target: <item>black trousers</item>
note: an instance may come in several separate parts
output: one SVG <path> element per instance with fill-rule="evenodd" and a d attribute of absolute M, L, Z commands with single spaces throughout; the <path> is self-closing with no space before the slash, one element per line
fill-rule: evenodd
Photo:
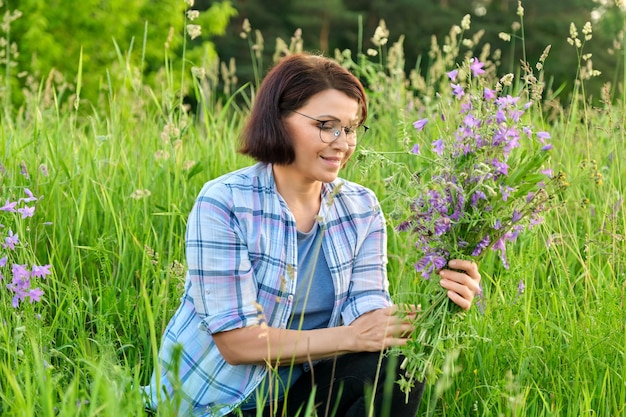
<path fill-rule="evenodd" d="M 315 386 L 315 406 L 318 417 L 367 417 L 373 400 L 374 411 L 372 415 L 376 417 L 415 417 L 422 397 L 424 387 L 423 383 L 416 384 L 407 397 L 400 389 L 399 385 L 395 382 L 402 371 L 399 368 L 402 357 L 383 356 L 379 353 L 364 353 L 345 354 L 335 359 L 319 362 L 308 372 L 301 376 L 289 390 L 284 401 L 278 404 L 278 410 L 273 410 L 267 407 L 263 410 L 263 417 L 283 416 L 292 417 L 298 414 L 302 416 Z M 244 410 L 244 417 L 255 417 L 258 410 Z"/>

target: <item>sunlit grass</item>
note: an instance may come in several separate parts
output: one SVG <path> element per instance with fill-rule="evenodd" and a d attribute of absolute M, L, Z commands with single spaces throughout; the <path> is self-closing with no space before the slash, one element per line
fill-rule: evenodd
<path fill-rule="evenodd" d="M 81 103 L 77 111 L 71 98 L 47 90 L 35 95 L 22 109 L 5 108 L 0 126 L 0 205 L 14 191 L 27 187 L 42 198 L 21 237 L 29 246 L 26 260 L 52 264 L 54 273 L 41 284 L 45 292 L 41 303 L 23 303 L 19 309 L 11 308 L 11 297 L 5 287 L 0 288 L 0 375 L 0 414 L 22 416 L 105 416 L 140 415 L 143 405 L 137 386 L 148 382 L 163 329 L 178 304 L 184 278 L 184 230 L 187 215 L 203 182 L 251 162 L 236 153 L 238 134 L 252 99 L 254 86 L 246 86 L 220 100 L 216 86 L 197 84 L 196 92 L 205 98 L 194 117 L 178 107 L 177 91 L 168 90 L 168 85 L 149 86 L 127 83 L 111 84 L 101 103 Z M 510 269 L 505 270 L 490 256 L 483 261 L 484 313 L 476 311 L 467 318 L 480 337 L 459 357 L 446 386 L 428 386 L 420 412 L 442 416 L 551 416 L 570 415 L 617 416 L 626 414 L 626 254 L 624 200 L 625 158 L 624 108 L 608 104 L 601 109 L 573 102 L 577 115 L 562 109 L 561 116 L 546 122 L 546 113 L 534 112 L 536 121 L 552 133 L 554 165 L 567 173 L 570 184 L 563 208 L 552 213 L 538 232 L 521 240 L 509 254 Z M 371 130 L 343 175 L 375 190 L 388 214 L 394 211 L 394 199 L 386 185 L 396 169 L 392 163 L 368 164 L 368 149 L 388 152 L 389 161 L 402 160 L 414 140 L 411 123 L 430 110 L 424 96 L 408 87 L 409 74 L 390 73 L 390 69 L 358 58 L 354 68 L 371 90 Z M 394 233 L 390 218 L 389 267 L 392 291 L 404 280 L 416 279 L 411 237 Z M 429 89 L 436 89 L 444 69 L 431 73 Z M 526 284 L 523 295 L 516 290 L 520 279 Z M 168 410 L 161 410 L 162 415 L 175 415 Z M 11 226 L 4 216 L 0 223 Z"/>

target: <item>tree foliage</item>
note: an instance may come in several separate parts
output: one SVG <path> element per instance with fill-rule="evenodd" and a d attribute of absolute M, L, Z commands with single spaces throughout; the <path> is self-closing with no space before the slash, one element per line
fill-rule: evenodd
<path fill-rule="evenodd" d="M 374 47 L 371 38 L 382 19 L 387 23 L 390 44 L 402 37 L 405 51 L 405 71 L 427 72 L 433 42 L 442 45 L 451 28 L 459 24 L 465 15 L 471 16 L 472 26 L 466 37 L 481 35 L 473 49 L 477 51 L 488 45 L 491 50 L 501 50 L 500 72 L 512 71 L 523 58 L 533 65 L 549 44 L 552 48 L 544 66 L 550 90 L 565 94 L 573 89 L 578 68 L 589 63 L 583 62 L 581 52 L 567 43 L 571 22 L 580 30 L 587 21 L 594 21 L 593 40 L 585 44 L 584 54 L 591 53 L 594 67 L 603 74 L 589 82 L 587 93 L 597 97 L 601 86 L 608 81 L 614 90 L 623 79 L 623 41 L 616 40 L 623 31 L 624 13 L 612 2 L 599 3 L 593 0 L 523 0 L 524 15 L 520 20 L 517 0 L 209 0 L 84 0 L 79 3 L 63 0 L 0 0 L 0 13 L 4 15 L 1 37 L 6 41 L 0 49 L 0 66 L 4 67 L 2 82 L 3 94 L 19 105 L 21 89 L 37 90 L 37 84 L 58 74 L 75 86 L 80 63 L 82 70 L 82 97 L 96 99 L 123 75 L 126 59 L 140 63 L 142 81 L 151 82 L 163 79 L 163 71 L 178 71 L 165 63 L 184 57 L 185 72 L 193 66 L 211 66 L 218 56 L 224 62 L 234 59 L 239 84 L 248 81 L 257 82 L 273 61 L 280 39 L 289 43 L 298 29 L 305 49 L 332 56 L 336 50 L 350 50 L 354 56 Z M 182 36 L 188 23 L 200 25 L 203 34 L 194 40 Z M 191 23 L 186 14 L 190 3 L 202 13 Z M 253 28 L 246 40 L 240 36 L 246 18 Z M 500 33 L 511 34 L 511 41 L 502 41 Z M 19 8 L 22 17 L 12 18 L 11 13 Z M 250 42 L 254 43 L 256 57 L 251 57 Z M 522 19 L 523 27 L 511 27 Z M 183 79 L 169 74 L 170 81 Z"/>
<path fill-rule="evenodd" d="M 107 73 L 113 63 L 133 57 L 136 63 L 140 61 L 146 77 L 151 78 L 165 65 L 165 50 L 170 59 L 181 58 L 184 39 L 182 35 L 189 20 L 185 13 L 190 7 L 184 0 L 82 0 L 78 3 L 66 0 L 19 0 L 0 3 L 0 14 L 18 10 L 22 16 L 11 23 L 10 32 L 11 40 L 19 47 L 19 55 L 15 57 L 19 72 L 12 75 L 13 90 L 18 85 L 23 87 L 29 82 L 48 77 L 52 71 L 60 73 L 71 83 L 75 82 L 80 64 L 82 71 L 82 97 L 95 99 L 100 91 L 108 89 L 108 82 L 118 74 Z M 213 2 L 193 23 L 202 26 L 202 35 L 186 45 L 186 58 L 192 61 L 202 61 L 216 56 L 211 37 L 223 34 L 230 18 L 237 13 L 229 1 Z"/>
<path fill-rule="evenodd" d="M 531 64 L 535 64 L 547 46 L 552 46 L 544 70 L 552 77 L 547 82 L 557 91 L 564 93 L 572 90 L 580 59 L 575 48 L 567 43 L 571 22 L 580 30 L 587 21 L 593 21 L 592 12 L 600 16 L 600 21 L 593 24 L 605 30 L 594 31 L 593 40 L 585 45 L 585 53 L 592 53 L 594 67 L 603 74 L 589 83 L 589 93 L 597 96 L 602 83 L 622 80 L 616 71 L 619 67 L 619 52 L 612 44 L 623 25 L 624 14 L 614 6 L 605 6 L 599 15 L 600 8 L 595 0 L 561 0 L 557 1 L 525 0 L 521 2 L 524 11 L 523 28 L 516 28 L 511 25 L 519 21 L 517 0 L 328 0 L 321 2 L 275 0 L 234 0 L 233 5 L 239 12 L 238 17 L 232 20 L 224 37 L 216 39 L 217 52 L 224 60 L 234 56 L 238 63 L 240 78 L 250 79 L 250 69 L 246 67 L 246 46 L 238 36 L 244 19 L 248 19 L 254 28 L 260 30 L 265 40 L 289 39 L 297 29 L 301 29 L 305 49 L 333 55 L 335 49 L 363 52 L 372 47 L 371 38 L 381 19 L 385 20 L 391 43 L 403 36 L 406 59 L 406 70 L 410 71 L 419 64 L 422 73 L 428 65 L 428 53 L 434 35 L 440 46 L 452 26 L 459 25 L 464 15 L 469 14 L 472 22 L 470 36 L 484 30 L 479 43 L 473 49 L 478 50 L 488 44 L 491 50 L 500 49 L 502 54 L 500 71 L 506 72 L 519 67 L 519 60 L 526 58 Z M 269 42 L 263 47 L 266 65 L 271 64 L 275 45 Z M 498 36 L 502 32 L 512 35 L 512 41 L 506 42 Z M 613 47 L 613 55 L 606 51 Z"/>

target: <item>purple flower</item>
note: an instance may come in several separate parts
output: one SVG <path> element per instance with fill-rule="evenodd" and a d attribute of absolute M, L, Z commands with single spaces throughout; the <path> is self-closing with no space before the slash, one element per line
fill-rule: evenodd
<path fill-rule="evenodd" d="M 468 115 L 464 117 L 463 122 L 464 125 L 470 128 L 480 127 L 481 123 L 480 120 L 476 119 L 473 115 Z"/>
<path fill-rule="evenodd" d="M 7 198 L 5 205 L 1 207 L 0 206 L 0 211 L 11 212 L 15 212 L 16 210 L 15 208 L 17 204 L 17 202 L 10 202 Z"/>
<path fill-rule="evenodd" d="M 548 168 L 548 169 L 541 170 L 541 173 L 549 177 L 550 178 L 552 178 L 554 173 L 552 169 Z"/>
<path fill-rule="evenodd" d="M 39 199 L 36 197 L 34 197 L 33 193 L 27 188 L 25 188 L 24 191 L 27 196 L 27 198 L 21 198 L 20 201 L 27 202 L 31 202 L 36 201 Z"/>
<path fill-rule="evenodd" d="M 500 109 L 496 111 L 496 115 L 495 115 L 497 124 L 498 123 L 504 123 L 506 120 L 506 115 L 504 111 Z"/>
<path fill-rule="evenodd" d="M 15 245 L 19 244 L 19 239 L 18 235 L 13 233 L 12 230 L 8 230 L 8 235 L 9 236 L 5 237 L 5 243 L 3 246 L 4 248 L 8 248 L 12 250 L 15 250 Z"/>
<path fill-rule="evenodd" d="M 17 209 L 17 213 L 18 211 L 22 216 L 22 218 L 32 217 L 34 215 L 35 207 L 23 206 L 25 207 Z"/>
<path fill-rule="evenodd" d="M 412 154 L 416 154 L 416 155 L 420 153 L 420 149 L 419 144 L 416 144 L 412 147 L 411 152 Z"/>
<path fill-rule="evenodd" d="M 37 265 L 33 265 L 32 267 L 31 276 L 34 277 L 45 278 L 46 276 L 51 274 L 50 269 L 51 265 L 49 264 L 41 266 Z"/>
<path fill-rule="evenodd" d="M 486 200 L 487 198 L 484 192 L 479 190 L 472 195 L 471 200 L 471 205 L 472 207 L 476 207 L 477 203 L 482 199 L 484 199 Z"/>
<path fill-rule="evenodd" d="M 500 185 L 500 190 L 502 197 L 503 201 L 505 201 L 505 203 L 513 190 L 514 192 L 514 188 L 507 186 Z"/>
<path fill-rule="evenodd" d="M 481 62 L 477 59 L 479 58 L 475 58 L 471 61 L 470 68 L 474 77 L 476 77 L 485 73 L 485 70 L 483 69 L 484 65 L 485 64 Z"/>
<path fill-rule="evenodd" d="M 442 139 L 435 140 L 432 144 L 434 152 L 438 154 L 438 155 L 442 155 L 444 151 L 444 143 Z"/>
<path fill-rule="evenodd" d="M 545 140 L 550 139 L 551 137 L 550 133 L 542 131 L 543 132 L 536 132 L 536 135 L 542 143 L 545 143 Z"/>
<path fill-rule="evenodd" d="M 0 267 L 2 267 L 6 266 L 8 258 L 5 256 L 1 258 L 0 259 Z"/>
<path fill-rule="evenodd" d="M 532 137 L 532 130 L 528 127 L 526 126 L 522 128 L 523 132 L 525 133 L 528 138 Z"/>
<path fill-rule="evenodd" d="M 495 91 L 486 87 L 485 87 L 483 91 L 483 96 L 486 101 L 488 101 L 492 100 L 496 97 L 495 92 Z"/>
<path fill-rule="evenodd" d="M 533 213 L 530 217 L 529 223 L 528 227 L 531 228 L 540 224 L 543 223 L 544 219 L 544 218 L 540 216 L 535 213 Z"/>
<path fill-rule="evenodd" d="M 543 151 L 547 151 L 553 149 L 553 145 L 551 144 L 547 144 L 545 145 L 540 149 Z"/>
<path fill-rule="evenodd" d="M 397 225 L 395 229 L 396 230 L 400 232 L 404 232 L 407 231 L 411 229 L 411 222 L 407 221 L 404 221 Z"/>
<path fill-rule="evenodd" d="M 457 99 L 462 97 L 465 93 L 463 88 L 461 85 L 452 83 L 451 85 L 453 90 L 453 94 Z"/>
<path fill-rule="evenodd" d="M 479 291 L 477 294 L 477 298 L 476 305 L 480 313 L 480 314 L 484 314 L 486 307 L 486 305 L 483 294 L 482 284 L 479 283 Z"/>
<path fill-rule="evenodd" d="M 508 96 L 496 98 L 496 102 L 500 108 L 503 108 L 510 107 L 516 104 L 520 97 L 513 97 L 510 95 L 506 95 Z"/>
<path fill-rule="evenodd" d="M 490 241 L 490 236 L 486 235 L 476 246 L 473 251 L 471 255 L 474 256 L 479 256 L 488 245 L 489 245 Z"/>
<path fill-rule="evenodd" d="M 513 121 L 518 122 L 524 113 L 523 111 L 516 109 L 509 111 L 509 116 Z"/>
<path fill-rule="evenodd" d="M 508 175 L 508 171 L 509 165 L 505 162 L 499 162 L 497 158 L 492 159 L 492 166 L 496 169 L 496 173 L 502 175 Z M 507 199 L 503 200 L 506 201 L 506 200 Z"/>
<path fill-rule="evenodd" d="M 520 280 L 520 281 L 517 288 L 518 294 L 518 295 L 522 295 L 524 292 L 526 286 L 525 285 L 523 281 L 524 280 Z"/>
<path fill-rule="evenodd" d="M 466 101 L 462 103 L 461 104 L 461 109 L 460 113 L 463 114 L 469 113 L 473 108 L 471 101 Z"/>
<path fill-rule="evenodd" d="M 28 270 L 25 265 L 17 264 L 13 264 L 12 266 L 13 282 L 17 282 L 21 285 L 24 285 L 24 283 L 29 283 L 30 272 Z"/>
<path fill-rule="evenodd" d="M 418 130 L 419 131 L 423 130 L 424 126 L 427 124 L 428 120 L 427 118 L 426 118 L 415 121 L 413 124 L 414 128 Z"/>
<path fill-rule="evenodd" d="M 456 81 L 456 78 L 458 74 L 458 70 L 455 69 L 448 72 L 446 74 L 452 82 Z"/>
<path fill-rule="evenodd" d="M 451 228 L 451 220 L 447 217 L 441 217 L 435 221 L 434 229 L 434 233 L 436 236 L 440 236 L 444 234 L 450 230 Z"/>
<path fill-rule="evenodd" d="M 500 238 L 495 242 L 494 243 L 492 247 L 492 250 L 501 252 L 499 254 L 499 255 L 505 269 L 509 269 L 509 265 L 506 256 L 506 242 L 504 238 Z"/>
<path fill-rule="evenodd" d="M 522 213 L 516 210 L 514 210 L 512 216 L 512 222 L 515 223 L 522 219 L 523 216 Z"/>
<path fill-rule="evenodd" d="M 39 288 L 37 287 L 38 288 L 31 289 L 28 293 L 28 297 L 30 298 L 30 302 L 32 303 L 35 302 L 39 302 L 44 292 Z"/>

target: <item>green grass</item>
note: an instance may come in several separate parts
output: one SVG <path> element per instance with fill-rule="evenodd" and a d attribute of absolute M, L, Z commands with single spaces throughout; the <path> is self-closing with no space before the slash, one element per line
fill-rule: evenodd
<path fill-rule="evenodd" d="M 42 302 L 11 308 L 11 295 L 3 285 L 0 289 L 0 414 L 14 416 L 105 416 L 140 415 L 143 406 L 137 387 L 148 382 L 163 329 L 178 303 L 184 279 L 184 230 L 187 215 L 203 182 L 252 162 L 236 154 L 237 137 L 254 93 L 249 85 L 222 99 L 216 86 L 201 89 L 208 99 L 193 119 L 178 107 L 180 91 L 172 91 L 167 84 L 151 86 L 131 82 L 130 69 L 121 83 L 111 84 L 99 103 L 80 103 L 77 110 L 61 84 L 40 88 L 22 109 L 5 108 L 0 123 L 0 203 L 20 195 L 24 186 L 41 198 L 33 218 L 23 219 L 0 211 L 1 237 L 12 227 L 28 245 L 16 251 L 20 263 L 52 264 L 54 274 L 40 283 L 45 292 Z M 486 306 L 483 315 L 474 310 L 467 320 L 479 335 L 456 361 L 445 385 L 428 386 L 420 412 L 440 416 L 626 416 L 626 255 L 624 197 L 626 96 L 612 97 L 612 104 L 596 105 L 573 99 L 555 113 L 547 104 L 552 94 L 546 91 L 546 101 L 538 105 L 532 121 L 553 133 L 553 164 L 567 173 L 570 184 L 563 208 L 553 212 L 538 232 L 521 239 L 509 252 L 510 269 L 504 270 L 493 255 L 481 262 Z M 424 91 L 409 83 L 409 74 L 392 73 L 389 67 L 359 60 L 352 69 L 362 77 L 369 89 L 372 128 L 361 148 L 386 152 L 389 159 L 401 161 L 414 140 L 411 123 L 419 118 L 418 110 L 431 111 L 427 97 L 445 77 L 444 57 L 434 62 Z M 396 168 L 391 162 L 369 163 L 372 154 L 363 152 L 355 156 L 343 176 L 368 185 L 377 193 L 387 213 L 393 213 L 396 198 L 386 185 Z M 394 232 L 390 221 L 389 272 L 393 291 L 400 291 L 403 280 L 415 280 L 411 238 Z M 523 296 L 516 292 L 520 278 L 527 284 Z M 21 173 L 22 165 L 28 169 L 29 179 Z"/>

